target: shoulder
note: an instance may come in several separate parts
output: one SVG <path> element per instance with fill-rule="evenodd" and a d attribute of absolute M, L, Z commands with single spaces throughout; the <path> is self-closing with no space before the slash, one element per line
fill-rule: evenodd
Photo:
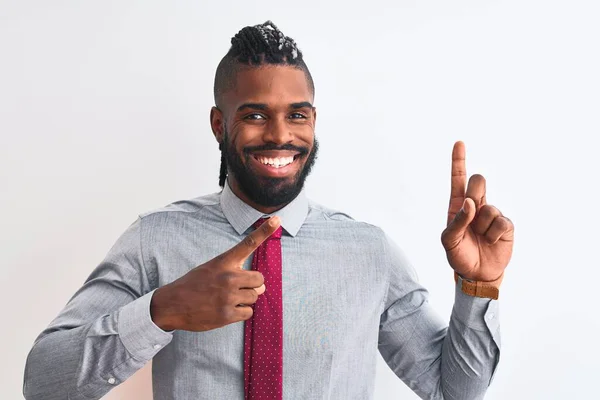
<path fill-rule="evenodd" d="M 317 230 L 322 236 L 323 232 L 327 232 L 327 236 L 332 236 L 337 240 L 344 241 L 351 240 L 357 243 L 364 244 L 383 255 L 389 260 L 402 264 L 409 264 L 407 255 L 402 247 L 387 233 L 380 227 L 371 223 L 355 219 L 347 213 L 328 207 L 309 199 L 309 212 L 304 226 L 308 229 L 309 234 Z"/>
<path fill-rule="evenodd" d="M 309 200 L 309 209 L 305 224 L 308 227 L 320 227 L 331 231 L 335 235 L 342 238 L 349 236 L 355 239 L 367 239 L 378 242 L 382 244 L 386 243 L 386 235 L 381 228 L 373 224 L 355 219 L 346 212 L 325 206 L 312 200 Z"/>
<path fill-rule="evenodd" d="M 211 216 L 217 218 L 222 215 L 220 204 L 220 192 L 217 192 L 189 199 L 178 200 L 161 207 L 156 208 L 142 213 L 138 215 L 141 222 L 147 226 L 158 226 L 168 224 L 190 218 L 199 219 L 211 219 Z"/>

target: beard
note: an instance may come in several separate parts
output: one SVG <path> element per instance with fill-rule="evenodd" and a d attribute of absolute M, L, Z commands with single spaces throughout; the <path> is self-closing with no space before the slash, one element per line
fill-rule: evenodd
<path fill-rule="evenodd" d="M 269 207 L 284 205 L 292 201 L 303 189 L 305 180 L 310 173 L 317 157 L 318 149 L 318 142 L 315 136 L 312 149 L 286 144 L 282 146 L 277 146 L 273 144 L 267 144 L 262 146 L 244 147 L 242 155 L 237 152 L 234 145 L 230 143 L 226 126 L 225 125 L 224 144 L 222 148 L 223 155 L 226 161 L 228 171 L 234 176 L 240 188 L 251 201 L 262 206 Z M 305 163 L 293 177 L 277 178 L 273 177 L 259 176 L 248 168 L 250 158 L 254 152 L 264 150 L 290 150 L 299 152 L 296 162 L 300 162 L 302 158 L 306 157 Z"/>

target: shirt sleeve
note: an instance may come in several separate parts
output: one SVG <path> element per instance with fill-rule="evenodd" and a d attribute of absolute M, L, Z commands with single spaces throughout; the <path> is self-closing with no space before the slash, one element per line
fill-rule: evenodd
<path fill-rule="evenodd" d="M 156 274 L 148 274 L 144 265 L 141 242 L 142 219 L 138 218 L 121 236 L 110 250 L 105 258 L 92 272 L 83 285 L 68 302 L 61 312 L 36 339 L 26 361 L 23 390 L 26 399 L 62 400 L 99 399 L 142 367 L 172 340 L 172 332 L 166 332 L 155 325 L 150 316 L 150 301 L 156 287 Z"/>
<path fill-rule="evenodd" d="M 386 243 L 389 265 L 389 286 L 380 320 L 379 339 L 379 351 L 393 372 L 422 399 L 467 400 L 482 399 L 493 377 L 499 360 L 500 346 L 500 335 L 498 317 L 498 301 L 465 295 L 456 284 L 454 305 L 448 326 L 428 303 L 428 291 L 419 284 L 414 269 L 401 249 L 386 235 Z"/>

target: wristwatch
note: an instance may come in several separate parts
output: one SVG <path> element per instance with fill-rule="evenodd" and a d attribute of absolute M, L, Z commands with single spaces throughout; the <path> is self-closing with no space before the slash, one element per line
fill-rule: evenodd
<path fill-rule="evenodd" d="M 467 295 L 475 297 L 488 298 L 492 299 L 497 300 L 499 296 L 499 287 L 501 282 L 503 278 L 503 273 L 499 278 L 494 281 L 485 282 L 469 280 L 460 276 L 460 275 L 455 272 L 454 273 L 455 282 L 459 284 L 462 292 Z"/>

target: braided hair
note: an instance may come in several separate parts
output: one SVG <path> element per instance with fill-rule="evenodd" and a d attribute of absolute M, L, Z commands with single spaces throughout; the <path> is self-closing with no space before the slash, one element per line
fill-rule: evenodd
<path fill-rule="evenodd" d="M 302 53 L 298 48 L 295 41 L 282 33 L 272 21 L 267 21 L 262 24 L 244 27 L 231 39 L 231 47 L 217 67 L 214 84 L 214 96 L 216 107 L 219 108 L 222 104 L 222 95 L 234 87 L 237 72 L 244 68 L 251 68 L 267 64 L 292 66 L 303 71 L 306 77 L 311 93 L 314 94 L 314 83 L 309 70 L 304 62 Z M 219 148 L 221 152 L 221 162 L 219 184 L 223 188 L 227 175 L 227 170 L 224 149 L 225 143 L 220 143 Z"/>

